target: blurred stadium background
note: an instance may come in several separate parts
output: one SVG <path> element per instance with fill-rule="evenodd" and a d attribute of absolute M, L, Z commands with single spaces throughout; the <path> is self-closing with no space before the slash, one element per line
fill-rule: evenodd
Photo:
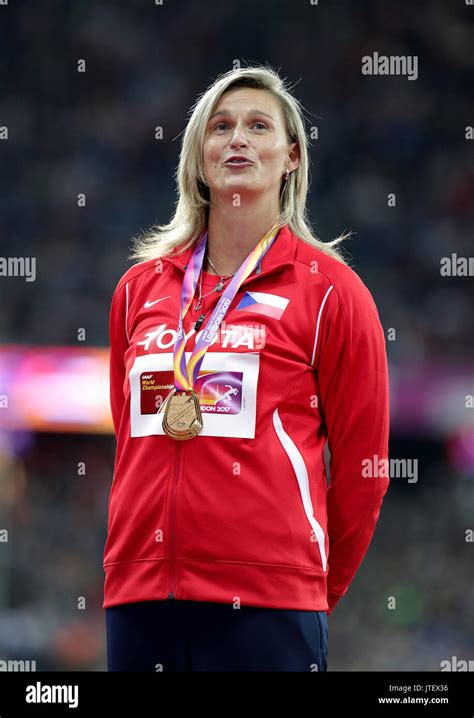
<path fill-rule="evenodd" d="M 36 670 L 104 670 L 106 666 L 102 558 L 115 445 L 108 410 L 108 309 L 115 284 L 126 269 L 131 237 L 154 222 L 168 222 L 175 200 L 174 173 L 187 114 L 198 93 L 234 63 L 269 63 L 290 81 L 319 137 L 311 142 L 310 218 L 320 238 L 328 241 L 348 227 L 356 234 L 344 244 L 352 265 L 373 293 L 386 334 L 391 383 L 391 459 L 418 460 L 418 481 L 393 476 L 370 550 L 348 593 L 330 617 L 329 670 L 439 670 L 442 660 L 474 659 L 474 616 L 473 543 L 466 532 L 474 529 L 474 410 L 468 401 L 474 392 L 472 276 L 441 277 L 440 258 L 472 254 L 474 168 L 466 127 L 473 125 L 473 54 L 469 34 L 474 8 L 459 1 L 289 3 L 269 0 L 216 3 L 185 0 L 160 6 L 145 0 L 70 3 L 42 0 L 11 3 L 0 8 L 0 126 L 9 128 L 0 145 L 0 256 L 36 258 L 36 280 L 0 276 L 0 395 L 9 399 L 0 411 L 0 660 L 36 660 Z M 361 75 L 361 58 L 376 51 L 388 55 L 417 55 L 418 78 Z M 164 127 L 164 140 L 154 140 L 154 127 Z M 86 59 L 86 73 L 76 71 L 79 59 Z M 386 205 L 390 192 L 396 193 L 396 207 Z M 86 196 L 86 206 L 77 206 L 80 193 Z M 396 610 L 389 609 L 389 597 L 396 597 Z"/>

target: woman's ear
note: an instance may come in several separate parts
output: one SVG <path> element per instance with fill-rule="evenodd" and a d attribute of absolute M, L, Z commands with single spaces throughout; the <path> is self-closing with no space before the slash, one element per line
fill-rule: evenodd
<path fill-rule="evenodd" d="M 288 159 L 287 166 L 291 173 L 293 171 L 299 166 L 300 159 L 300 155 L 299 146 L 297 142 L 293 142 L 289 147 L 288 154 Z"/>

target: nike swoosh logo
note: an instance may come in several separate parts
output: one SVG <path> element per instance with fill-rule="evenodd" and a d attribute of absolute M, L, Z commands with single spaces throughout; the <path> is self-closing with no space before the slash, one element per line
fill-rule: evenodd
<path fill-rule="evenodd" d="M 171 297 L 167 296 L 153 301 L 147 300 L 144 305 L 144 308 L 150 308 L 157 303 L 165 299 L 169 298 Z"/>

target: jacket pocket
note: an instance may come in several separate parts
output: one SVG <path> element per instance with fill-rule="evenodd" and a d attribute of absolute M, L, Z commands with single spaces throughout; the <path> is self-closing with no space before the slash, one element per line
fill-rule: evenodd
<path fill-rule="evenodd" d="M 314 533 L 318 545 L 323 571 L 326 572 L 327 566 L 327 559 L 325 549 L 325 535 L 323 529 L 314 516 L 309 486 L 308 472 L 302 455 L 298 448 L 292 439 L 284 429 L 279 414 L 277 407 L 273 413 L 273 424 L 277 436 L 292 465 L 296 477 L 303 506 L 307 519 Z"/>

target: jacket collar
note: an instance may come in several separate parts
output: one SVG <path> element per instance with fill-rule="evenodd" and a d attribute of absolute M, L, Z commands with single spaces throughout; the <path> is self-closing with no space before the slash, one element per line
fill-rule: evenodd
<path fill-rule="evenodd" d="M 291 231 L 287 223 L 281 228 L 277 237 L 270 248 L 266 253 L 261 261 L 261 272 L 258 264 L 254 270 L 244 283 L 248 282 L 252 279 L 278 271 L 284 267 L 294 266 L 297 246 L 297 237 Z M 176 266 L 184 273 L 188 263 L 194 251 L 196 242 L 180 254 L 176 254 L 176 248 L 172 253 L 161 258 L 164 261 L 168 261 Z"/>

